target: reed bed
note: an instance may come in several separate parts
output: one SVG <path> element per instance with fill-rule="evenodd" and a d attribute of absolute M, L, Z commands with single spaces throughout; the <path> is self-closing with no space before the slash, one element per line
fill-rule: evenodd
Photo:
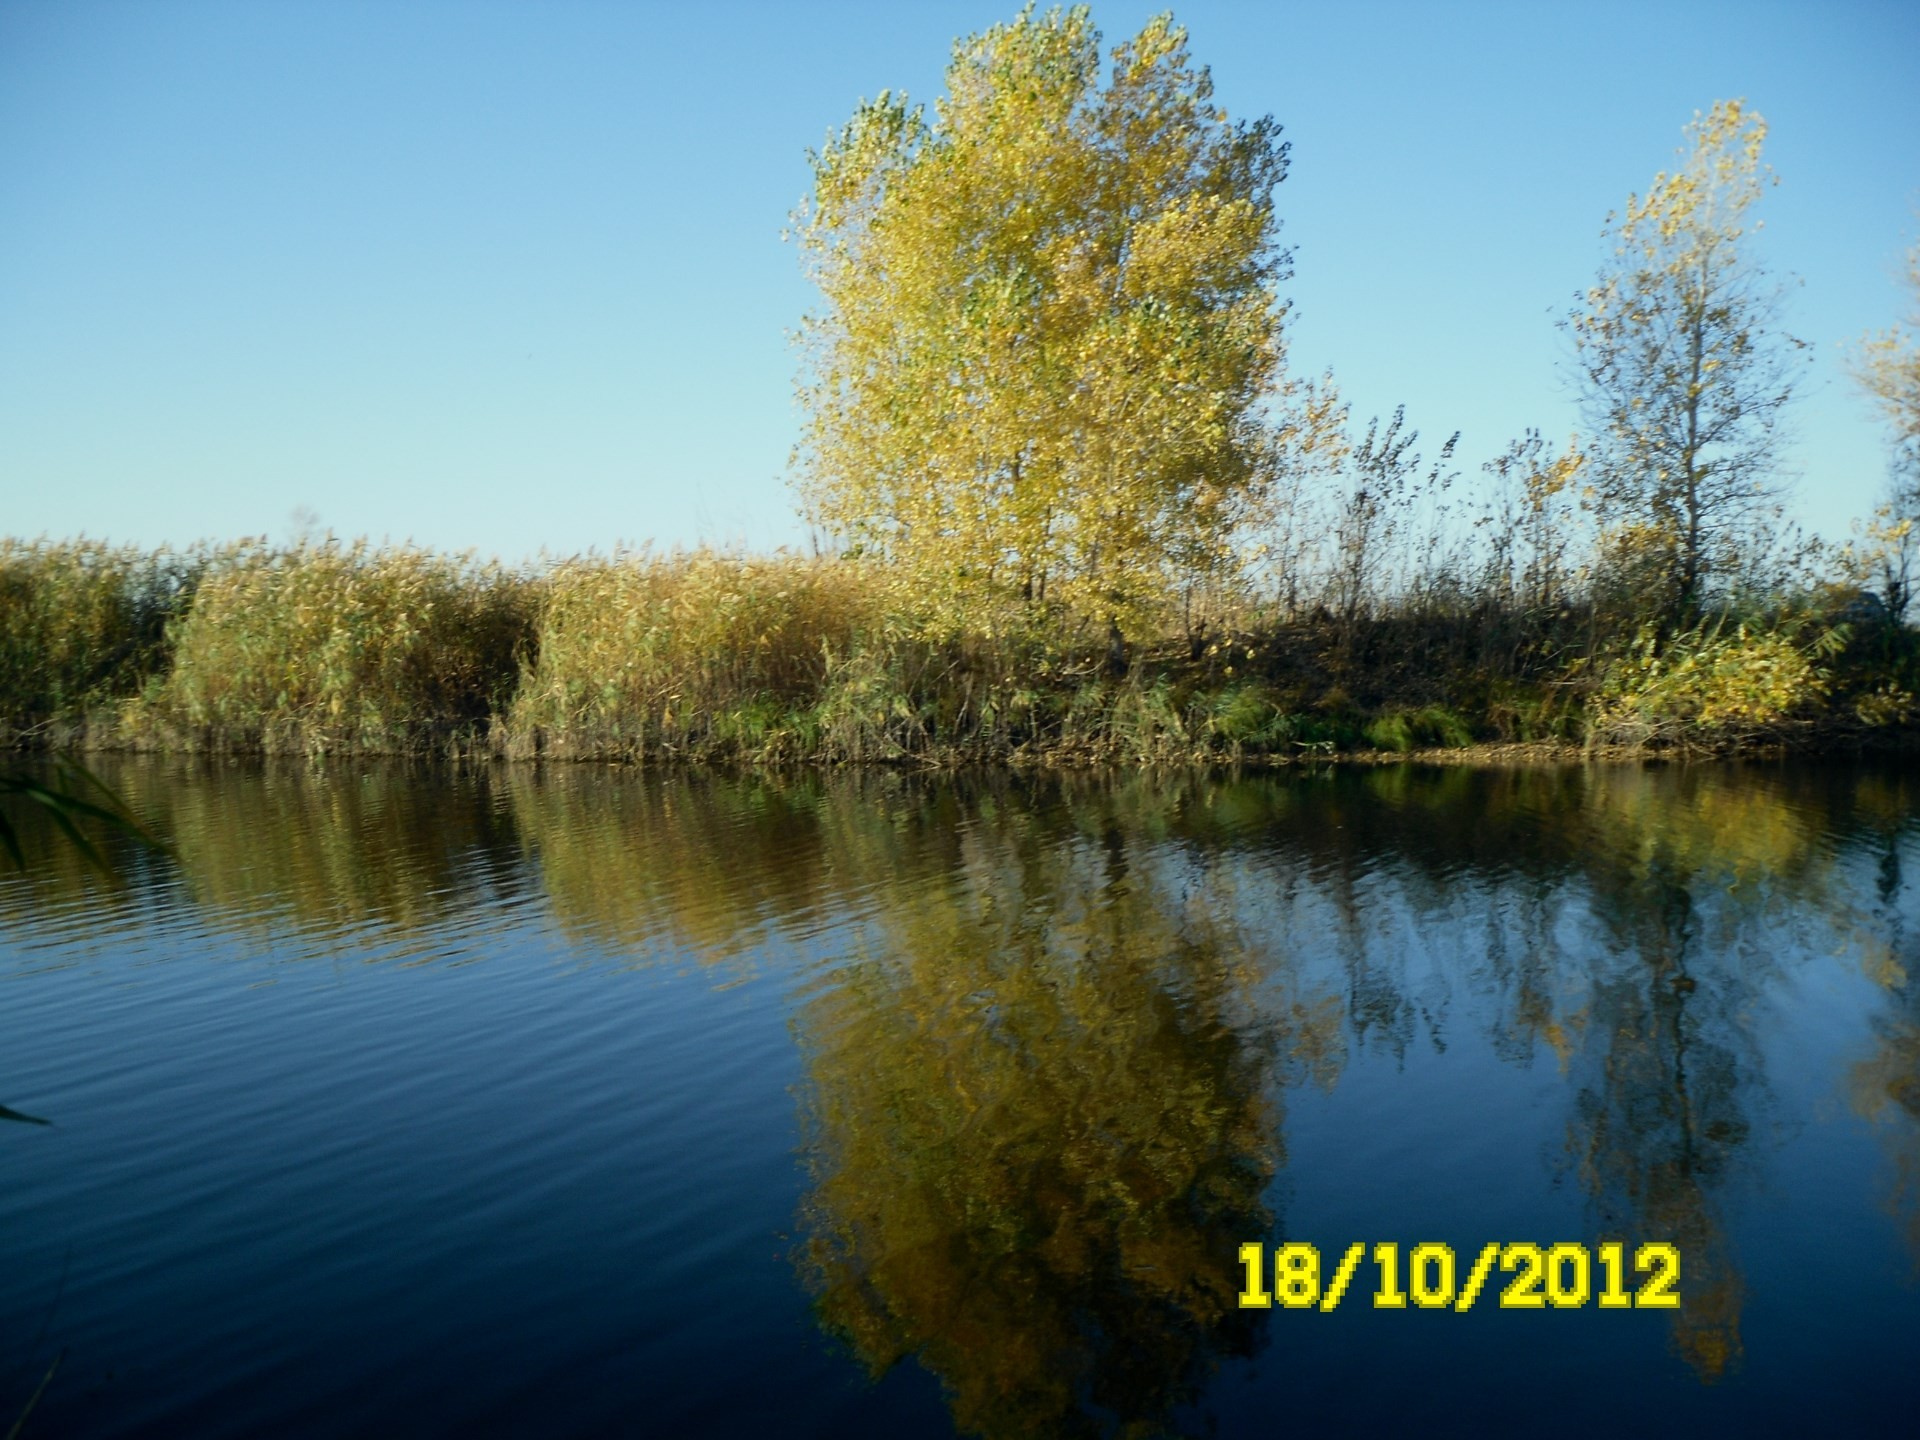
<path fill-rule="evenodd" d="M 647 756 L 780 758 L 811 753 L 820 738 L 812 711 L 839 665 L 886 623 L 871 591 L 860 584 L 856 568 L 788 555 L 748 558 L 705 550 L 667 555 L 648 552 L 565 561 L 546 576 L 539 611 L 535 662 L 520 684 L 507 721 L 510 754 L 635 760 Z"/>
<path fill-rule="evenodd" d="M 0 541 L 0 743 L 306 755 L 455 753 L 635 762 L 1172 764 L 1311 759 L 1339 752 L 1411 753 L 1490 742 L 1607 739 L 1627 714 L 1661 747 L 1706 749 L 1754 743 L 1910 743 L 1920 687 L 1920 646 L 1910 628 L 1872 634 L 1807 609 L 1717 623 L 1719 629 L 1609 647 L 1587 601 L 1526 615 L 1483 598 L 1442 606 L 1429 597 L 1367 615 L 1263 608 L 1248 596 L 1211 608 L 1204 624 L 1169 599 L 1164 630 L 1116 649 L 1104 627 L 1017 603 L 961 626 L 928 624 L 894 576 L 865 561 L 710 551 L 586 556 L 519 573 L 465 557 L 331 540 L 275 548 L 262 541 L 149 553 L 92 542 Z"/>
<path fill-rule="evenodd" d="M 135 692 L 168 664 L 168 625 L 187 608 L 206 559 L 204 552 L 145 551 L 83 538 L 65 541 L 0 539 L 0 745 L 31 741 L 85 739 L 88 727 L 112 701 Z"/>
<path fill-rule="evenodd" d="M 419 752 L 484 743 L 491 718 L 509 698 L 531 641 L 537 584 L 469 556 L 443 557 L 410 547 L 375 549 L 362 540 L 349 545 L 330 540 L 280 549 L 246 541 L 210 556 L 189 609 L 173 629 L 169 669 L 122 708 L 121 737 L 139 747 L 305 754 Z"/>

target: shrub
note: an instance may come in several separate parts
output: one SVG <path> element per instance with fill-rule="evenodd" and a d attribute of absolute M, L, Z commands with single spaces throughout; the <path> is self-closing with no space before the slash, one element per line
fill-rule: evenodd
<path fill-rule="evenodd" d="M 1833 657 L 1845 643 L 1845 627 L 1818 629 L 1789 620 L 1765 628 L 1738 622 L 1730 630 L 1725 616 L 1660 642 L 1653 626 L 1643 627 L 1634 642 L 1605 669 L 1600 689 L 1590 702 L 1589 743 L 1711 745 L 1775 733 L 1828 694 L 1830 675 L 1818 662 Z"/>
<path fill-rule="evenodd" d="M 1367 743 L 1378 749 L 1402 753 L 1419 748 L 1460 748 L 1472 744 L 1471 729 L 1461 717 L 1444 707 L 1431 706 L 1420 709 L 1391 711 L 1366 724 L 1363 732 Z"/>

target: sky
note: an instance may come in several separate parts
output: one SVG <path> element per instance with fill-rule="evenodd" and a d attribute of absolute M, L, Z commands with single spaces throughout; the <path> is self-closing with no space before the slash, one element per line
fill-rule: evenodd
<path fill-rule="evenodd" d="M 782 229 L 811 182 L 806 153 L 883 87 L 936 99 L 954 40 L 1013 17 L 1017 3 L 493 3 L 486 1 L 0 0 L 0 534 L 176 544 L 319 529 L 518 560 L 632 545 L 804 546 L 787 467 L 799 426 L 790 331 L 815 300 Z M 1172 7 L 1233 117 L 1274 116 L 1293 149 L 1275 204 L 1292 251 L 1290 369 L 1333 373 L 1359 419 L 1402 405 L 1430 451 L 1457 429 L 1462 487 L 1528 426 L 1563 439 L 1578 423 L 1559 317 L 1595 277 L 1605 216 L 1671 164 L 1686 122 L 1720 98 L 1744 97 L 1771 125 L 1765 157 L 1777 173 L 1754 254 L 1788 285 L 1781 328 L 1812 345 L 1785 464 L 1797 477 L 1791 512 L 1832 539 L 1870 508 L 1885 472 L 1884 432 L 1845 376 L 1843 344 L 1905 315 L 1900 259 L 1920 234 L 1920 9 L 1904 0 L 1804 3 L 1195 3 Z M 1095 4 L 1108 46 L 1135 33 L 1163 4 Z"/>

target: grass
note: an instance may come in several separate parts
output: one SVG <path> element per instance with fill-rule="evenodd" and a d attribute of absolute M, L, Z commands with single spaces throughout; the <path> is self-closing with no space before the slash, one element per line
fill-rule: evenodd
<path fill-rule="evenodd" d="M 705 757 L 723 755 L 768 759 L 806 752 L 819 742 L 820 721 L 808 714 L 880 618 L 849 568 L 790 556 L 743 558 L 704 551 L 666 556 L 648 553 L 565 562 L 544 578 L 536 614 L 534 656 L 507 710 L 512 753 L 578 758 Z"/>
<path fill-rule="evenodd" d="M 1362 730 L 1367 742 L 1378 750 L 1403 753 L 1417 749 L 1462 748 L 1472 745 L 1474 738 L 1468 723 L 1454 712 L 1442 706 L 1429 706 L 1418 709 L 1396 708 L 1369 722 Z"/>

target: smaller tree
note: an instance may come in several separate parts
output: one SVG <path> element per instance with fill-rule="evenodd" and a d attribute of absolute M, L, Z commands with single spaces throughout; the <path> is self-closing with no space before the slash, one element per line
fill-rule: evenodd
<path fill-rule="evenodd" d="M 1844 552 L 1854 583 L 1877 596 L 1885 608 L 1889 624 L 1902 626 L 1913 592 L 1913 575 L 1920 558 L 1920 443 L 1904 447 L 1896 456 L 1883 497 L 1869 520 L 1855 523 L 1857 538 Z"/>
<path fill-rule="evenodd" d="M 1776 507 L 1780 486 L 1774 469 L 1782 416 L 1795 390 L 1790 356 L 1806 344 L 1776 331 L 1779 291 L 1747 252 L 1748 212 L 1774 178 L 1760 159 L 1766 123 L 1737 100 L 1719 102 L 1688 126 L 1678 169 L 1658 174 L 1645 196 L 1631 195 L 1624 212 L 1607 217 L 1613 255 L 1580 305 L 1562 323 L 1573 339 L 1576 378 L 1592 438 L 1590 482 L 1602 523 L 1610 533 L 1631 536 L 1664 591 L 1654 602 L 1670 628 L 1698 606 L 1708 580 L 1731 573 Z"/>

